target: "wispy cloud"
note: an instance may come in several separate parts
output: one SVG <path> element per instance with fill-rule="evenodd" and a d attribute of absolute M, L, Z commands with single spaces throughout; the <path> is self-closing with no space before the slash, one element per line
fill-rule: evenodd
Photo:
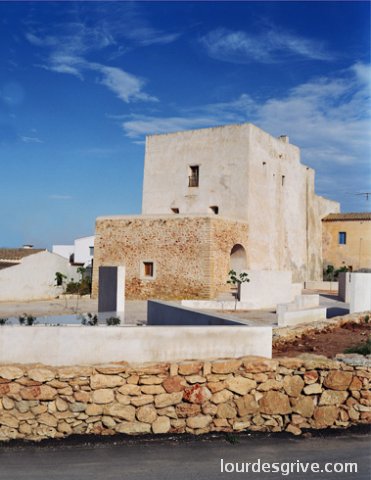
<path fill-rule="evenodd" d="M 157 101 L 156 97 L 145 92 L 144 87 L 146 83 L 145 79 L 141 78 L 118 67 L 100 63 L 92 60 L 96 52 L 105 49 L 109 58 L 115 58 L 115 52 L 121 55 L 125 48 L 117 43 L 123 39 L 129 39 L 139 45 L 143 46 L 147 45 L 169 43 L 177 38 L 178 34 L 166 34 L 151 27 L 141 20 L 139 15 L 130 14 L 131 10 L 129 7 L 129 17 L 134 17 L 134 28 L 124 28 L 121 21 L 114 17 L 98 19 L 88 25 L 82 21 L 66 23 L 56 29 L 53 34 L 46 33 L 45 27 L 32 31 L 26 32 L 25 37 L 32 45 L 49 51 L 43 63 L 36 65 L 42 68 L 58 73 L 72 75 L 83 81 L 89 79 L 89 72 L 99 72 L 98 83 L 112 91 L 118 98 L 127 103 L 134 101 L 152 102 Z"/>
<path fill-rule="evenodd" d="M 275 28 L 267 28 L 264 33 L 254 34 L 242 31 L 233 31 L 222 28 L 219 28 L 212 31 L 200 38 L 200 42 L 210 57 L 224 61 L 236 63 L 248 63 L 252 62 L 271 63 L 280 62 L 289 57 L 291 61 L 293 57 L 315 60 L 331 60 L 333 57 L 325 48 L 323 44 L 314 40 L 301 37 L 292 34 Z"/>
<path fill-rule="evenodd" d="M 351 67 L 332 76 L 315 78 L 290 90 L 286 96 L 259 101 L 245 94 L 231 101 L 210 104 L 184 109 L 177 116 L 167 117 L 134 115 L 121 124 L 127 137 L 138 139 L 146 134 L 173 132 L 180 130 L 207 127 L 232 123 L 252 122 L 273 135 L 289 134 L 291 143 L 300 146 L 303 162 L 317 169 L 319 192 L 335 197 L 339 194 L 338 190 L 348 191 L 366 188 L 370 181 L 371 127 L 371 111 L 370 88 L 371 66 L 358 63 Z"/>
<path fill-rule="evenodd" d="M 54 200 L 69 200 L 73 198 L 71 195 L 56 194 L 52 194 L 47 198 Z"/>
<path fill-rule="evenodd" d="M 99 64 L 91 63 L 87 63 L 86 68 L 99 71 L 102 75 L 100 82 L 112 91 L 122 100 L 129 104 L 130 100 L 157 101 L 157 98 L 146 93 L 142 90 L 145 83 L 145 81 L 116 67 L 110 67 Z"/>
<path fill-rule="evenodd" d="M 195 128 L 200 128 L 210 126 L 212 120 L 209 116 L 205 115 L 205 117 L 172 117 L 162 118 L 153 116 L 139 115 L 132 115 L 132 119 L 124 122 L 122 125 L 128 137 L 135 138 L 145 135 L 152 134 L 166 133 Z"/>
<path fill-rule="evenodd" d="M 25 143 L 45 143 L 40 138 L 33 136 L 34 137 L 26 136 L 20 136 L 21 141 Z"/>

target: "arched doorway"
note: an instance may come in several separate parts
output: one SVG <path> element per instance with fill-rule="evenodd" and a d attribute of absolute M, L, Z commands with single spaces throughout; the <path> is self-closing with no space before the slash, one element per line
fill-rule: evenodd
<path fill-rule="evenodd" d="M 240 244 L 235 244 L 232 249 L 230 255 L 230 269 L 235 270 L 237 274 L 238 273 L 242 271 L 247 269 L 247 256 L 245 248 Z"/>

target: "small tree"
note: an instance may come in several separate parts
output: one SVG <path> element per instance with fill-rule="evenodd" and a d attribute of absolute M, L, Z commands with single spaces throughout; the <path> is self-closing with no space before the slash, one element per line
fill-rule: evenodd
<path fill-rule="evenodd" d="M 60 272 L 56 272 L 55 274 L 55 278 L 56 286 L 63 286 L 64 281 L 67 279 L 67 276 Z"/>
<path fill-rule="evenodd" d="M 237 274 L 235 270 L 231 269 L 228 273 L 229 278 L 226 283 L 233 285 L 235 287 L 237 287 L 237 291 L 235 297 L 235 311 L 236 309 L 237 303 L 240 299 L 240 287 L 242 283 L 250 282 L 250 278 L 249 280 L 248 275 L 246 272 L 242 272 L 238 274 Z"/>

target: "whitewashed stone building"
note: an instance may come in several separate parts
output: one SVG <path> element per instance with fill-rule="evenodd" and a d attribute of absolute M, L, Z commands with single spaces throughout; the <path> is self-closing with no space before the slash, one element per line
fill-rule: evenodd
<path fill-rule="evenodd" d="M 289 143 L 288 136 L 274 137 L 253 125 L 248 123 L 159 135 L 147 136 L 146 143 L 142 212 L 140 216 L 99 217 L 96 223 L 95 256 L 93 279 L 93 295 L 97 295 L 99 265 L 125 265 L 127 278 L 126 291 L 128 298 L 212 298 L 224 289 L 229 268 L 263 270 L 291 270 L 293 282 L 322 279 L 322 234 L 321 219 L 330 213 L 339 212 L 339 203 L 315 195 L 315 171 L 300 162 L 300 149 Z"/>

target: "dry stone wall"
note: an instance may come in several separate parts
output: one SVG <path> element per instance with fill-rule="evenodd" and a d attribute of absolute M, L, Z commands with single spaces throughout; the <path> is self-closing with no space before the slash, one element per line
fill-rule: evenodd
<path fill-rule="evenodd" d="M 369 387 L 371 371 L 364 366 L 351 366 L 345 363 L 315 356 L 304 358 L 283 358 L 276 360 L 254 357 L 208 361 L 191 361 L 180 363 L 166 363 L 136 366 L 123 362 L 118 364 L 53 368 L 41 365 L 0 365 L 0 440 L 20 439 L 35 440 L 64 437 L 73 434 L 113 435 L 117 433 L 133 434 L 202 433 L 220 431 L 228 432 L 245 430 L 301 433 L 302 429 L 341 428 L 354 424 L 371 422 L 371 395 Z"/>

